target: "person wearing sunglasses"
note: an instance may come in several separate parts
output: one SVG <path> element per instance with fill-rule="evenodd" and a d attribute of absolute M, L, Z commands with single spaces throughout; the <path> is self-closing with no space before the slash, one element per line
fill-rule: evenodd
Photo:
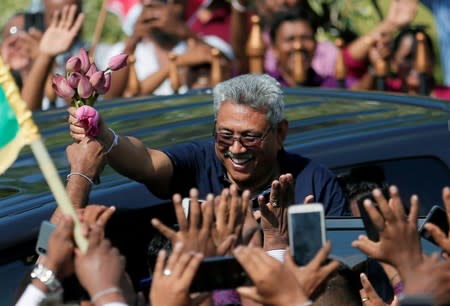
<path fill-rule="evenodd" d="M 238 76 L 218 84 L 213 90 L 214 124 L 211 138 L 203 141 L 194 141 L 159 150 L 148 148 L 139 140 L 133 137 L 119 136 L 113 132 L 102 119 L 100 125 L 101 132 L 97 138 L 98 142 L 93 141 L 87 142 L 86 147 L 102 144 L 108 157 L 108 163 L 117 171 L 122 174 L 145 184 L 150 191 L 159 197 L 168 198 L 176 192 L 188 197 L 190 188 L 198 188 L 200 198 L 206 198 L 207 193 L 220 194 L 223 189 L 235 183 L 241 192 L 248 189 L 254 198 L 266 191 L 271 190 L 266 200 L 261 196 L 257 202 L 259 206 L 266 204 L 270 209 L 278 207 L 283 208 L 295 203 L 304 203 L 305 199 L 313 197 L 315 202 L 323 203 L 326 215 L 344 215 L 345 198 L 334 175 L 326 168 L 305 157 L 284 150 L 284 141 L 288 133 L 288 122 L 285 117 L 285 102 L 279 83 L 273 78 L 267 75 L 246 74 Z M 75 109 L 71 107 L 69 119 L 71 134 L 76 141 L 80 141 L 85 135 L 85 129 L 76 120 Z"/>

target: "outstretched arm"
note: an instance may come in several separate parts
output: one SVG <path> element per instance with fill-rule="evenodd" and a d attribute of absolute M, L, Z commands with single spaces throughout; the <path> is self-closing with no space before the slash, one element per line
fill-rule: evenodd
<path fill-rule="evenodd" d="M 141 141 L 134 137 L 114 135 L 112 131 L 106 125 L 101 118 L 99 123 L 100 132 L 99 136 L 93 140 L 101 144 L 106 154 L 109 165 L 121 174 L 135 180 L 145 184 L 150 191 L 159 196 L 167 196 L 173 172 L 173 167 L 171 161 L 167 155 L 161 151 L 153 149 L 147 148 Z M 78 121 L 75 114 L 76 109 L 72 107 L 68 109 L 70 115 L 68 120 L 70 125 L 71 135 L 75 141 L 82 141 L 85 137 L 86 130 Z"/>
<path fill-rule="evenodd" d="M 349 45 L 348 50 L 351 57 L 356 60 L 364 60 L 367 56 L 370 49 L 374 41 L 379 39 L 383 35 L 390 35 L 404 26 L 412 22 L 416 16 L 417 10 L 417 0 L 406 0 L 402 1 L 391 1 L 391 3 L 386 18 L 380 22 L 380 24 L 367 34 L 357 39 Z"/>
<path fill-rule="evenodd" d="M 83 12 L 77 15 L 77 8 L 74 4 L 70 6 L 64 6 L 62 10 L 55 13 L 53 17 L 50 25 L 43 35 L 39 45 L 39 53 L 32 66 L 31 70 L 26 79 L 22 91 L 22 95 L 30 110 L 38 110 L 40 109 L 44 91 L 45 83 L 53 61 L 56 56 L 68 50 L 81 29 L 84 18 Z"/>

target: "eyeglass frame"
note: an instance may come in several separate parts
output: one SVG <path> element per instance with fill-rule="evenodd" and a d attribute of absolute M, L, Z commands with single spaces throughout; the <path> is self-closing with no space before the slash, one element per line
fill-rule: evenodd
<path fill-rule="evenodd" d="M 228 135 L 230 136 L 232 141 L 229 145 L 224 143 L 222 140 L 222 144 L 217 138 L 219 136 L 224 136 L 224 133 L 219 133 L 216 129 L 216 122 L 214 122 L 214 124 L 212 136 L 214 137 L 215 141 L 217 144 L 225 147 L 229 147 L 233 145 L 235 141 L 239 141 L 240 145 L 246 148 L 250 148 L 259 146 L 265 139 L 268 135 L 270 131 L 274 129 L 273 125 L 270 125 L 265 132 L 263 132 L 261 136 L 251 136 L 250 137 L 255 138 L 256 143 L 251 145 L 246 145 L 242 142 L 242 138 L 244 137 L 248 137 L 250 136 L 249 135 L 244 136 L 246 135 L 235 136 L 232 134 Z"/>

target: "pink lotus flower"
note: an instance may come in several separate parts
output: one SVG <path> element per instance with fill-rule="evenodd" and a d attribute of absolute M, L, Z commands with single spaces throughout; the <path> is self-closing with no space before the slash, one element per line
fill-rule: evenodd
<path fill-rule="evenodd" d="M 109 89 L 111 84 L 111 73 L 106 73 L 104 74 L 105 80 L 104 85 L 96 89 L 97 93 L 101 95 L 106 93 Z"/>
<path fill-rule="evenodd" d="M 64 99 L 69 99 L 75 96 L 75 90 L 70 86 L 68 81 L 61 75 L 57 74 L 52 80 L 52 87 L 55 91 L 57 95 Z"/>
<path fill-rule="evenodd" d="M 79 58 L 81 62 L 81 66 L 80 69 L 82 73 L 86 73 L 90 67 L 90 63 L 87 52 L 86 51 L 84 48 L 81 48 L 80 51 Z"/>
<path fill-rule="evenodd" d="M 81 59 L 75 56 L 70 58 L 69 58 L 67 62 L 66 63 L 66 72 L 68 73 L 75 72 L 79 72 L 81 68 Z"/>
<path fill-rule="evenodd" d="M 102 71 L 96 71 L 89 79 L 89 80 L 91 84 L 96 90 L 99 88 L 103 87 L 105 80 L 104 72 Z"/>
<path fill-rule="evenodd" d="M 90 78 L 94 73 L 98 71 L 98 70 L 95 64 L 93 63 L 92 63 L 89 68 L 85 75 Z"/>
<path fill-rule="evenodd" d="M 73 105 L 78 108 L 86 105 L 91 106 L 95 103 L 99 95 L 103 95 L 110 89 L 111 83 L 111 72 L 125 67 L 127 63 L 127 54 L 120 54 L 111 58 L 109 62 L 109 67 L 102 71 L 97 68 L 94 62 L 91 62 L 85 49 L 81 48 L 78 56 L 70 57 L 66 63 L 66 72 L 65 77 L 61 75 L 55 75 L 52 80 L 52 86 L 58 96 L 66 100 L 70 99 Z"/>
<path fill-rule="evenodd" d="M 77 90 L 79 97 L 85 99 L 89 98 L 92 94 L 94 90 L 94 89 L 89 80 L 86 76 L 81 76 L 78 85 Z"/>
<path fill-rule="evenodd" d="M 99 126 L 99 121 L 100 117 L 99 114 L 96 109 L 92 107 L 87 105 L 83 105 L 76 110 L 76 116 L 78 120 L 78 122 L 82 124 L 86 131 L 86 135 L 89 136 L 94 137 L 98 136 L 100 131 Z"/>
<path fill-rule="evenodd" d="M 127 66 L 127 62 L 128 54 L 122 53 L 117 55 L 116 55 L 111 58 L 108 63 L 108 69 L 115 71 Z"/>
<path fill-rule="evenodd" d="M 71 87 L 75 89 L 77 88 L 81 77 L 81 74 L 78 72 L 72 72 L 67 79 L 68 82 Z"/>

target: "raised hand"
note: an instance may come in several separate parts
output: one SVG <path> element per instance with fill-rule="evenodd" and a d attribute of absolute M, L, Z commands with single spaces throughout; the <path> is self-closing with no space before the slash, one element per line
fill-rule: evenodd
<path fill-rule="evenodd" d="M 68 146 L 66 149 L 67 158 L 71 168 L 71 173 L 81 173 L 87 176 L 92 180 L 98 178 L 102 171 L 106 163 L 106 156 L 103 145 L 98 142 L 94 139 L 86 137 L 79 143 L 74 143 Z"/>
<path fill-rule="evenodd" d="M 102 292 L 111 288 L 120 289 L 118 290 L 111 290 L 111 295 L 105 296 L 105 298 L 112 298 L 116 301 L 124 301 L 120 288 L 120 284 L 123 277 L 125 265 L 125 261 L 116 248 L 112 247 L 109 241 L 103 238 L 103 229 L 98 226 L 94 226 L 89 235 L 89 243 L 87 253 L 83 254 L 77 251 L 75 258 L 75 272 L 81 284 L 88 292 L 92 298 Z"/>
<path fill-rule="evenodd" d="M 221 245 L 228 248 L 228 244 L 223 245 L 223 241 L 230 240 L 230 235 L 240 240 L 244 240 L 246 239 L 241 239 L 242 231 L 249 205 L 250 197 L 250 193 L 248 190 L 243 192 L 242 199 L 238 194 L 237 186 L 233 184 L 229 189 L 224 189 L 220 196 L 216 197 L 215 201 L 216 211 L 216 220 L 212 229 L 212 238 L 215 245 L 217 247 Z M 218 247 L 218 255 L 224 255 L 227 250 Z"/>
<path fill-rule="evenodd" d="M 423 255 L 423 262 L 416 266 L 412 274 L 406 279 L 404 279 L 404 295 L 431 295 L 432 298 L 435 305 L 447 305 L 450 301 L 450 290 L 449 286 L 450 282 L 450 261 L 443 261 L 439 260 L 439 256 L 437 253 L 430 256 Z"/>
<path fill-rule="evenodd" d="M 413 21 L 417 13 L 418 5 L 418 0 L 392 0 L 385 20 L 391 25 L 398 29 L 402 27 L 407 25 Z"/>
<path fill-rule="evenodd" d="M 70 216 L 66 216 L 64 215 L 49 238 L 48 249 L 48 253 L 47 257 L 42 258 L 41 263 L 48 268 L 53 271 L 58 279 L 61 280 L 71 275 L 74 271 L 73 262 L 74 251 L 75 245 L 73 237 L 73 228 L 74 226 L 73 221 Z"/>
<path fill-rule="evenodd" d="M 280 262 L 270 256 L 261 248 L 257 248 L 239 246 L 233 253 L 253 282 L 254 286 L 250 287 L 241 287 L 237 288 L 238 293 L 243 297 L 248 298 L 256 302 L 275 306 L 288 305 L 303 305 L 308 299 L 306 294 L 303 289 L 298 283 L 292 271 Z"/>
<path fill-rule="evenodd" d="M 369 256 L 392 265 L 398 270 L 402 279 L 406 279 L 408 275 L 416 266 L 422 262 L 421 247 L 417 229 L 417 219 L 419 208 L 419 202 L 417 196 L 413 195 L 410 201 L 410 214 L 406 215 L 399 195 L 398 190 L 395 186 L 390 186 L 390 198 L 389 202 L 385 199 L 380 189 L 373 190 L 373 195 L 378 205 L 379 211 L 369 199 L 365 200 L 364 205 L 371 219 L 379 232 L 380 240 L 377 242 L 370 241 L 366 236 L 360 236 L 357 240 L 353 241 L 352 246 L 357 248 Z"/>
<path fill-rule="evenodd" d="M 295 277 L 297 281 L 303 289 L 307 296 L 310 297 L 314 294 L 321 284 L 325 282 L 328 278 L 339 266 L 339 262 L 334 260 L 324 264 L 331 250 L 331 243 L 328 241 L 325 246 L 321 248 L 314 258 L 306 265 L 302 267 L 297 266 L 294 261 L 289 251 L 285 252 L 285 265 L 289 270 L 293 272 Z"/>
<path fill-rule="evenodd" d="M 113 206 L 109 207 L 107 206 L 95 204 L 90 204 L 83 208 L 80 221 L 87 225 L 87 226 L 92 227 L 96 225 L 104 229 L 107 223 L 117 209 Z"/>
<path fill-rule="evenodd" d="M 152 276 L 152 284 L 149 299 L 152 306 L 161 306 L 172 305 L 176 306 L 193 305 L 189 295 L 189 289 L 196 272 L 201 262 L 203 255 L 199 253 L 187 252 L 183 252 L 184 247 L 182 243 L 180 242 L 175 244 L 174 249 L 166 264 L 166 259 L 167 255 L 165 250 L 161 250 L 158 255 L 154 270 Z"/>
<path fill-rule="evenodd" d="M 53 16 L 50 24 L 41 39 L 39 47 L 41 52 L 51 56 L 55 56 L 68 50 L 79 33 L 84 19 L 84 13 L 77 14 L 77 9 L 76 5 L 65 5 L 61 11 L 57 11 Z"/>
<path fill-rule="evenodd" d="M 450 233 L 444 233 L 436 224 L 428 223 L 424 225 L 426 231 L 430 233 L 434 240 L 442 249 L 445 253 L 450 254 Z M 450 224 L 450 187 L 444 187 L 442 191 L 442 197 L 443 201 L 447 214 L 447 218 Z"/>
<path fill-rule="evenodd" d="M 364 273 L 363 272 L 360 276 L 361 283 L 363 288 L 360 291 L 361 300 L 362 300 L 364 306 L 396 306 L 398 305 L 398 301 L 396 297 L 394 295 L 394 298 L 391 304 L 387 304 L 381 299 Z"/>
<path fill-rule="evenodd" d="M 29 69 L 32 60 L 30 55 L 27 51 L 22 39 L 27 33 L 20 32 L 15 35 L 11 35 L 4 39 L 0 45 L 1 49 L 0 54 L 5 62 L 9 65 L 11 69 L 19 71 L 23 71 Z"/>
<path fill-rule="evenodd" d="M 68 121 L 70 132 L 70 134 L 74 141 L 79 142 L 86 137 L 87 131 L 85 127 L 79 122 L 76 116 L 76 107 L 69 107 L 67 110 L 69 114 L 67 121 Z M 99 115 L 99 128 L 100 132 L 96 139 L 100 141 L 106 149 L 112 143 L 113 139 L 112 133 L 108 129 L 100 114 Z"/>
<path fill-rule="evenodd" d="M 206 256 L 216 256 L 218 251 L 211 238 L 211 230 L 213 222 L 214 207 L 213 206 L 214 196 L 211 194 L 208 195 L 205 203 L 203 203 L 203 214 L 201 206 L 199 202 L 197 189 L 191 189 L 190 194 L 189 217 L 186 217 L 182 206 L 182 197 L 178 194 L 173 195 L 173 203 L 179 227 L 178 233 L 162 223 L 156 218 L 151 220 L 152 225 L 164 236 L 171 241 L 172 245 L 181 242 L 186 250 L 187 251 L 198 252 L 203 254 Z"/>
<path fill-rule="evenodd" d="M 288 246 L 288 235 L 287 214 L 288 206 L 294 203 L 295 196 L 293 178 L 291 174 L 284 174 L 279 177 L 279 180 L 273 180 L 269 203 L 265 203 L 264 196 L 257 197 L 261 212 L 261 224 L 264 234 L 264 250 L 283 249 Z"/>

